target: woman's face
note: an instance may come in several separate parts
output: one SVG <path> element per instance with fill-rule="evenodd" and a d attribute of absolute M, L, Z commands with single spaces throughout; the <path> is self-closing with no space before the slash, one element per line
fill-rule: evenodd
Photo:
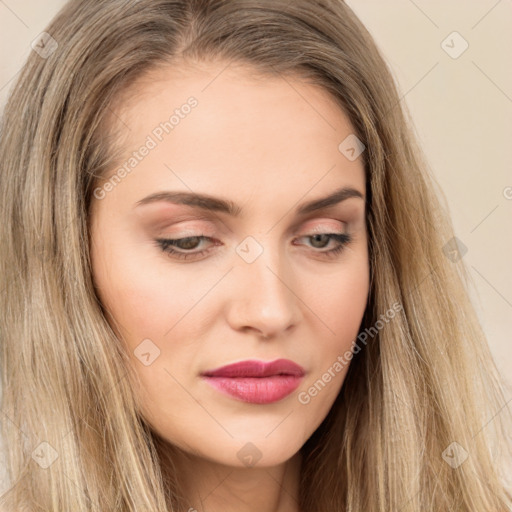
<path fill-rule="evenodd" d="M 134 383 L 144 417 L 159 435 L 190 454 L 231 466 L 279 464 L 293 457 L 327 415 L 341 387 L 349 365 L 347 356 L 358 333 L 368 296 L 369 272 L 365 218 L 365 172 L 351 124 L 324 90 L 288 77 L 258 78 L 245 68 L 210 63 L 201 67 L 171 68 L 140 84 L 115 118 L 126 131 L 126 159 L 95 190 L 91 213 L 92 265 L 97 292 L 111 324 L 128 351 L 140 383 Z M 299 365 L 276 365 L 263 374 L 254 366 L 212 375 L 211 370 L 247 360 L 269 362 L 285 359 Z M 157 241 L 184 239 L 171 245 Z"/>

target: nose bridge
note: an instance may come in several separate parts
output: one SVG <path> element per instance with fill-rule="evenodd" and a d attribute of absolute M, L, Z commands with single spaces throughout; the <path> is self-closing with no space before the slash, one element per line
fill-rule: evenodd
<path fill-rule="evenodd" d="M 272 237 L 268 236 L 257 239 L 248 236 L 236 249 L 240 259 L 236 266 L 234 275 L 236 291 L 234 309 L 238 312 L 237 317 L 234 321 L 242 326 L 255 328 L 267 334 L 283 330 L 298 320 L 298 300 L 293 290 L 293 276 L 282 252 L 277 244 L 272 242 Z"/>

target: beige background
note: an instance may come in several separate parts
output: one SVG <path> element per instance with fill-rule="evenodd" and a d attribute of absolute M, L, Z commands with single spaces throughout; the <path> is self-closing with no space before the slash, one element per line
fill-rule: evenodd
<path fill-rule="evenodd" d="M 391 67 L 415 122 L 417 132 L 436 177 L 448 199 L 457 236 L 468 249 L 464 257 L 473 281 L 471 292 L 479 317 L 486 332 L 498 367 L 508 382 L 512 385 L 512 229 L 512 152 L 512 69 L 509 58 L 512 47 L 512 2 L 508 0 L 352 0 L 347 1 L 374 37 Z M 23 62 L 31 50 L 30 45 L 65 1 L 56 0 L 0 0 L 0 102 L 2 106 Z M 444 49 L 454 54 L 463 48 L 464 40 L 470 46 L 455 60 Z M 512 393 L 509 389 L 506 397 L 512 400 Z M 450 36 L 455 31 L 462 36 Z"/>

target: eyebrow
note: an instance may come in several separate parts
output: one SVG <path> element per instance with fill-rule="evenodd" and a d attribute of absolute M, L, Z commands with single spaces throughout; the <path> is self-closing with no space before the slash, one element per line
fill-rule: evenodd
<path fill-rule="evenodd" d="M 180 204 L 201 209 L 207 211 L 224 213 L 234 217 L 239 217 L 242 212 L 242 207 L 229 200 L 204 194 L 176 191 L 165 191 L 152 194 L 136 202 L 136 207 L 162 201 L 176 204 Z M 349 187 L 342 187 L 325 197 L 312 200 L 304 203 L 297 207 L 295 211 L 296 215 L 303 215 L 320 210 L 326 209 L 350 198 L 359 198 L 364 200 L 364 196 L 359 190 Z"/>

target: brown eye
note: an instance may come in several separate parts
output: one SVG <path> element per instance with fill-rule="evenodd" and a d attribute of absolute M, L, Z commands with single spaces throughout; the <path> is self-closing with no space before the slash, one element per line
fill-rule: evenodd
<path fill-rule="evenodd" d="M 203 235 L 174 239 L 157 239 L 156 242 L 159 248 L 163 251 L 179 259 L 186 259 L 203 256 L 209 250 L 207 249 L 196 252 L 183 252 L 186 251 L 191 251 L 198 248 L 199 243 L 203 240 L 212 240 L 212 239 Z"/>

